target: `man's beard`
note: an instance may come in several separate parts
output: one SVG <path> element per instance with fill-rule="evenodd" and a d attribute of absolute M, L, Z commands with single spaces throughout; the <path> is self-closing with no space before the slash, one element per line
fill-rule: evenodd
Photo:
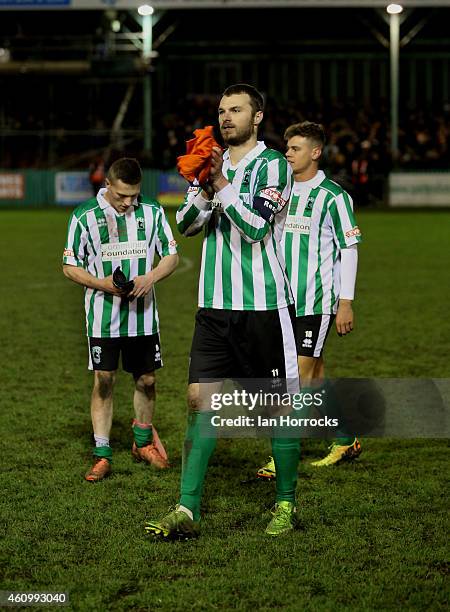
<path fill-rule="evenodd" d="M 248 124 L 247 128 L 241 128 L 240 131 L 236 129 L 235 134 L 228 136 L 226 130 L 221 130 L 222 136 L 224 141 L 226 145 L 231 146 L 239 146 L 246 143 L 253 135 L 254 125 L 253 127 L 253 122 Z"/>

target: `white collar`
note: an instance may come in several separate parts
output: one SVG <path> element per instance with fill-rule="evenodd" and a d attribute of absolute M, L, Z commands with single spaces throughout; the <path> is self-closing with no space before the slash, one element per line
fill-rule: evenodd
<path fill-rule="evenodd" d="M 96 198 L 99 205 L 102 209 L 104 209 L 112 205 L 105 199 L 104 194 L 107 192 L 107 188 L 100 188 L 98 192 Z"/>
<path fill-rule="evenodd" d="M 228 149 L 224 152 L 223 157 L 224 161 L 229 162 L 231 169 L 236 169 L 243 165 L 245 166 L 254 159 L 267 148 L 263 141 L 257 141 L 257 145 L 246 154 L 240 161 L 236 166 L 232 166 L 231 163 L 229 151 Z"/>
<path fill-rule="evenodd" d="M 101 188 L 98 192 L 96 198 L 100 208 L 105 209 L 108 207 L 111 207 L 117 215 L 122 215 L 126 213 L 120 213 L 114 209 L 114 208 L 107 200 L 103 195 L 107 192 L 107 188 Z M 136 207 L 140 204 L 139 203 L 137 199 L 133 203 L 132 205 Z"/>
<path fill-rule="evenodd" d="M 310 189 L 314 189 L 318 187 L 326 177 L 324 172 L 320 169 L 315 176 L 311 179 L 307 181 L 294 181 L 294 188 L 296 191 Z"/>

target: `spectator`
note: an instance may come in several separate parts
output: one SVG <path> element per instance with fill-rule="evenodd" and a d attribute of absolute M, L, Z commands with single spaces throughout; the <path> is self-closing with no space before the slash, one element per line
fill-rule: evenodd
<path fill-rule="evenodd" d="M 105 165 L 104 161 L 102 157 L 96 157 L 91 164 L 89 170 L 89 178 L 93 191 L 93 195 L 97 196 L 98 191 L 103 187 L 105 179 Z"/>

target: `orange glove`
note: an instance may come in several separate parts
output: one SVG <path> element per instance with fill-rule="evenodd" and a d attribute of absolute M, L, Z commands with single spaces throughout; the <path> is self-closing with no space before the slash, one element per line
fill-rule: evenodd
<path fill-rule="evenodd" d="M 207 126 L 204 128 L 194 130 L 195 137 L 186 142 L 187 154 L 177 157 L 177 167 L 179 174 L 191 183 L 197 178 L 200 185 L 206 184 L 209 178 L 211 162 L 212 147 L 217 147 L 221 148 L 215 140 L 213 134 L 213 126 Z"/>

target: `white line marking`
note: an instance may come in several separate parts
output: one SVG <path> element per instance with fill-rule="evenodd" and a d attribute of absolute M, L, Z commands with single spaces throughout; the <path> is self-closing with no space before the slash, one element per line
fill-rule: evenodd
<path fill-rule="evenodd" d="M 175 275 L 179 273 L 183 273 L 186 272 L 194 267 L 194 263 L 193 260 L 187 257 L 184 257 L 180 258 L 180 263 L 176 270 L 175 270 L 173 274 Z"/>

